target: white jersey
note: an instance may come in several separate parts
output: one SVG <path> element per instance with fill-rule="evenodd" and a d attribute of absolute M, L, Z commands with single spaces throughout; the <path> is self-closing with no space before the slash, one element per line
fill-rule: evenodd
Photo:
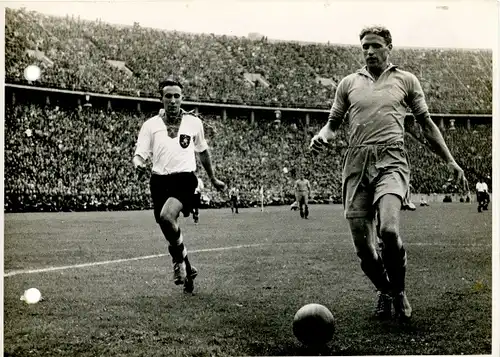
<path fill-rule="evenodd" d="M 484 183 L 478 182 L 476 185 L 476 191 L 479 192 L 488 192 L 488 188 L 487 184 L 483 182 Z"/>
<path fill-rule="evenodd" d="M 164 110 L 162 109 L 159 114 L 145 121 L 142 126 L 138 136 L 135 154 L 141 156 L 145 161 L 152 156 L 152 161 L 153 165 L 152 170 L 153 174 L 165 175 L 182 172 L 192 172 L 196 171 L 196 163 L 195 152 L 202 152 L 209 148 L 204 136 L 203 123 L 198 117 L 182 111 L 182 117 L 177 136 L 174 138 L 169 137 L 166 125 L 163 120 Z"/>
<path fill-rule="evenodd" d="M 239 189 L 235 188 L 231 188 L 229 192 L 230 196 L 233 197 L 239 198 Z"/>

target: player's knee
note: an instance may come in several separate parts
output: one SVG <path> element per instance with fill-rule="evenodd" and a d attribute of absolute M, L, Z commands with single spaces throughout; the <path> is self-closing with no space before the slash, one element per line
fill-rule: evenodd
<path fill-rule="evenodd" d="M 352 237 L 354 241 L 355 245 L 358 245 L 355 243 L 359 240 L 361 245 L 362 243 L 367 241 L 368 237 L 367 236 L 369 232 L 368 232 L 366 227 L 367 223 L 366 219 L 362 218 L 350 218 L 349 220 L 349 224 Z"/>
<path fill-rule="evenodd" d="M 400 242 L 399 235 L 397 231 L 397 230 L 392 227 L 385 227 L 380 229 L 380 238 L 384 244 L 385 247 L 389 249 L 393 248 L 397 248 L 401 245 Z"/>
<path fill-rule="evenodd" d="M 362 262 L 365 261 L 369 261 L 378 259 L 377 258 L 377 253 L 375 247 L 371 244 L 367 243 L 365 244 L 361 244 L 355 245 L 356 253 L 359 258 Z"/>
<path fill-rule="evenodd" d="M 160 217 L 161 224 L 165 226 L 169 227 L 175 230 L 177 226 L 177 217 L 178 215 L 173 212 L 169 210 L 165 210 L 161 212 Z"/>
<path fill-rule="evenodd" d="M 383 241 L 385 247 L 390 250 L 397 250 L 401 249 L 402 245 L 402 241 L 399 235 L 399 231 L 397 227 L 393 225 L 386 225 L 380 227 L 380 232 L 379 232 L 381 240 Z"/>

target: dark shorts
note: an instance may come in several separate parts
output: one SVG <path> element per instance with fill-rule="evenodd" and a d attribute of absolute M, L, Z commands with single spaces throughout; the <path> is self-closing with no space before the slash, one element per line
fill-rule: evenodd
<path fill-rule="evenodd" d="M 483 203 L 489 203 L 489 199 L 490 197 L 488 193 L 486 192 L 477 192 L 477 198 L 478 202 Z"/>
<path fill-rule="evenodd" d="M 183 206 L 182 211 L 184 217 L 188 217 L 192 209 L 194 192 L 198 184 L 196 175 L 192 172 L 185 172 L 166 175 L 162 175 L 152 174 L 150 182 L 150 187 L 155 219 L 158 224 L 160 221 L 160 215 L 163 207 L 167 200 L 172 197 L 175 198 L 181 202 Z"/>

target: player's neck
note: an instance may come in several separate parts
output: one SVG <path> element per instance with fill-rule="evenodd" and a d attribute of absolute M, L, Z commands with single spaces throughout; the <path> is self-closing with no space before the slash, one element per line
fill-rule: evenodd
<path fill-rule="evenodd" d="M 178 115 L 174 115 L 170 114 L 170 116 L 166 110 L 165 113 L 163 117 L 163 120 L 165 124 L 170 124 L 170 125 L 179 123 L 182 116 L 180 111 L 176 114 Z"/>
<path fill-rule="evenodd" d="M 387 62 L 382 65 L 383 66 L 372 68 L 368 68 L 369 73 L 373 76 L 376 81 L 384 71 L 389 67 L 389 63 Z"/>

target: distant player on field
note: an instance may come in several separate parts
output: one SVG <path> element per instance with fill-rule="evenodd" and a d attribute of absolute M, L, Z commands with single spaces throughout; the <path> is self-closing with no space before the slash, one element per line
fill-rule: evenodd
<path fill-rule="evenodd" d="M 297 202 L 301 218 L 308 219 L 309 214 L 308 203 L 308 199 L 311 193 L 311 188 L 309 180 L 307 180 L 302 172 L 301 172 L 299 176 L 300 178 L 295 181 L 295 188 L 296 202 Z"/>
<path fill-rule="evenodd" d="M 478 212 L 482 212 L 482 210 L 488 210 L 489 198 L 488 186 L 485 179 L 483 178 L 482 178 L 477 182 L 476 187 L 476 193 L 478 205 L 478 209 L 477 207 Z"/>
<path fill-rule="evenodd" d="M 168 249 L 173 261 L 174 281 L 176 285 L 184 284 L 184 290 L 191 293 L 194 288 L 193 280 L 197 275 L 197 270 L 189 262 L 186 249 L 183 240 L 183 235 L 179 227 L 178 218 L 182 211 L 186 218 L 191 211 L 191 206 L 194 192 L 198 184 L 195 174 L 196 167 L 195 152 L 199 153 L 200 160 L 215 188 L 223 191 L 225 184 L 216 178 L 213 171 L 207 143 L 204 136 L 203 123 L 199 118 L 181 109 L 182 97 L 182 84 L 172 78 L 159 82 L 159 90 L 163 107 L 159 114 L 145 121 L 142 126 L 139 133 L 133 163 L 136 169 L 141 173 L 145 173 L 147 169 L 145 163 L 148 158 L 152 156 L 152 174 L 150 180 L 150 186 L 155 218 L 161 229 L 168 243 Z"/>
<path fill-rule="evenodd" d="M 234 215 L 234 213 L 238 214 L 239 192 L 239 190 L 237 186 L 232 186 L 229 192 L 231 208 L 231 210 Z"/>
<path fill-rule="evenodd" d="M 338 85 L 327 124 L 311 139 L 311 149 L 315 152 L 322 150 L 328 141 L 335 139 L 334 133 L 342 124 L 345 114 L 349 112 L 348 118 L 349 144 L 345 157 L 342 177 L 344 214 L 348 221 L 357 254 L 361 262 L 361 268 L 378 290 L 376 317 L 384 319 L 391 317 L 393 304 L 396 316 L 401 323 L 410 320 L 412 310 L 405 292 L 405 282 L 407 255 L 400 236 L 400 212 L 406 200 L 409 189 L 410 171 L 407 154 L 404 147 L 404 124 L 407 106 L 411 109 L 430 146 L 448 165 L 465 190 L 468 184 L 463 171 L 453 158 L 438 128 L 430 116 L 420 83 L 414 75 L 397 67 L 389 62 L 389 55 L 393 47 L 391 34 L 387 28 L 375 26 L 363 29 L 359 36 L 366 66 L 342 79 Z M 383 242 L 381 256 L 377 254 L 375 244 L 376 231 Z"/>
<path fill-rule="evenodd" d="M 201 193 L 204 188 L 204 186 L 203 181 L 199 178 L 197 178 L 198 182 L 198 184 L 195 190 L 193 198 L 193 212 L 192 210 L 194 223 L 197 224 L 199 221 L 199 209 L 201 205 Z"/>

